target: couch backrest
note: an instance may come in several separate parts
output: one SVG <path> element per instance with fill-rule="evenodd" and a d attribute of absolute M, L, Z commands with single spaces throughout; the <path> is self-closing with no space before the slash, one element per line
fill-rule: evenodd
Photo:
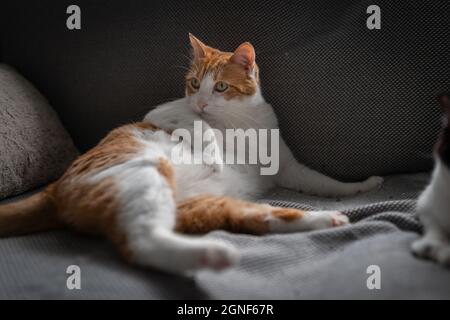
<path fill-rule="evenodd" d="M 439 124 L 439 114 L 435 99 L 438 93 L 450 88 L 449 29 L 449 2 L 445 0 L 421 1 L 375 1 L 381 9 L 381 30 L 368 30 L 366 26 L 367 10 L 372 1 L 339 1 L 317 0 L 293 1 L 192 1 L 164 0 L 156 4 L 146 0 L 123 1 L 81 0 L 75 1 L 81 8 L 81 30 L 70 31 L 66 27 L 66 9 L 73 1 L 34 1 L 14 0 L 1 5 L 7 23 L 3 38 L 4 60 L 17 68 L 43 92 L 57 111 L 80 149 L 88 149 L 115 126 L 141 118 L 152 106 L 182 96 L 184 91 L 184 73 L 189 53 L 188 32 L 192 32 L 207 43 L 225 50 L 232 50 L 243 41 L 251 41 L 255 46 L 262 79 L 263 92 L 278 114 L 283 135 L 299 160 L 330 175 L 349 180 L 362 178 L 368 175 L 427 170 L 432 163 L 430 154 Z"/>

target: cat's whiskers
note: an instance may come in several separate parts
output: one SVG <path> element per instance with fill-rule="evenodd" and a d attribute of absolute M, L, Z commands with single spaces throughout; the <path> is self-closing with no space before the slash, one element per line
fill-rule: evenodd
<path fill-rule="evenodd" d="M 233 116 L 238 119 L 242 121 L 242 118 L 249 120 L 250 124 L 255 124 L 254 125 L 254 126 L 249 125 L 249 123 L 248 123 L 244 121 L 242 122 L 245 126 L 245 127 L 249 128 L 253 127 L 254 128 L 259 128 L 260 124 L 249 116 L 243 113 L 239 113 L 231 109 L 227 109 L 226 113 L 229 115 Z"/>
<path fill-rule="evenodd" d="M 187 55 L 181 53 L 180 55 L 188 60 L 189 64 L 190 62 L 191 64 L 192 58 L 187 56 Z"/>
<path fill-rule="evenodd" d="M 224 119 L 227 124 L 225 125 L 229 127 L 229 129 L 235 129 L 239 127 L 237 126 L 236 126 L 234 122 L 230 119 Z"/>
<path fill-rule="evenodd" d="M 215 107 L 210 107 L 209 110 L 210 111 L 209 114 L 214 122 L 219 122 L 217 123 L 224 122 L 223 129 L 230 129 L 235 128 L 234 123 L 229 119 L 227 119 L 223 117 L 219 114 L 215 113 L 215 111 L 219 111 L 219 113 L 222 109 L 223 108 Z M 214 120 L 216 119 L 220 119 L 220 121 Z"/>
<path fill-rule="evenodd" d="M 243 119 L 242 119 L 241 115 L 230 110 L 225 111 L 227 112 L 223 112 L 230 118 L 227 118 L 231 121 L 230 117 L 231 118 L 238 122 L 239 126 L 234 126 L 234 128 L 247 128 L 252 127 Z M 222 117 L 223 119 L 223 115 L 222 113 Z"/>

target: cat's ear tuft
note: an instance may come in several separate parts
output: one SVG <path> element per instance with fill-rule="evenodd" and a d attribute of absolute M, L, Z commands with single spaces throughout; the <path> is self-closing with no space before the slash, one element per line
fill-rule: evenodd
<path fill-rule="evenodd" d="M 207 46 L 194 36 L 193 34 L 189 33 L 190 42 L 193 50 L 194 59 L 197 60 L 201 59 L 205 57 L 205 50 Z"/>
<path fill-rule="evenodd" d="M 441 109 L 441 110 L 449 116 L 450 116 L 450 96 L 447 94 L 443 94 L 439 96 L 438 99 Z"/>
<path fill-rule="evenodd" d="M 255 62 L 255 52 L 254 48 L 251 43 L 247 42 L 241 44 L 234 52 L 231 58 L 231 61 L 242 66 L 247 70 L 249 71 L 253 70 Z"/>

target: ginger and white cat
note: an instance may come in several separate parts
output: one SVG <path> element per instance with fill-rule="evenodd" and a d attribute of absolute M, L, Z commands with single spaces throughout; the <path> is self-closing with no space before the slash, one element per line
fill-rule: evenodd
<path fill-rule="evenodd" d="M 192 129 L 194 120 L 203 121 L 205 130 L 212 128 L 223 130 L 227 128 L 277 128 L 277 120 L 272 108 L 262 97 L 254 49 L 250 43 L 243 43 L 232 54 L 208 47 L 190 34 L 194 56 L 186 80 L 186 97 L 158 107 L 146 116 L 144 122 L 128 125 L 115 129 L 95 147 L 77 159 L 60 179 L 41 192 L 25 200 L 0 207 L 0 236 L 16 235 L 66 226 L 82 232 L 103 235 L 114 243 L 123 257 L 132 263 L 176 273 L 181 273 L 206 268 L 217 270 L 233 265 L 240 256 L 235 248 L 219 241 L 184 235 L 180 233 L 200 234 L 219 229 L 257 234 L 305 231 L 338 226 L 348 223 L 348 218 L 337 211 L 307 212 L 295 209 L 277 207 L 248 201 L 275 185 L 322 196 L 345 196 L 374 189 L 382 183 L 382 178 L 374 177 L 359 183 L 342 183 L 308 168 L 297 162 L 284 142 L 280 141 L 280 171 L 275 175 L 260 175 L 258 165 L 225 165 L 220 162 L 224 154 L 210 155 L 219 161 L 212 165 L 175 164 L 171 159 L 171 151 L 176 144 L 169 133 L 178 128 Z"/>
<path fill-rule="evenodd" d="M 423 237 L 413 243 L 412 250 L 417 256 L 431 259 L 445 266 L 450 267 L 450 126 L 450 97 L 447 95 L 441 95 L 439 100 L 443 113 L 443 128 L 435 147 L 435 166 L 430 183 L 418 199 L 417 208 L 417 212 L 424 227 L 424 233 Z"/>

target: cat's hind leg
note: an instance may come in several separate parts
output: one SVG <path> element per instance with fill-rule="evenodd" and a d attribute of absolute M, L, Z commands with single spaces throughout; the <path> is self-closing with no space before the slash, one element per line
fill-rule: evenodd
<path fill-rule="evenodd" d="M 277 177 L 277 184 L 282 187 L 303 192 L 307 194 L 326 197 L 330 197 L 351 196 L 360 193 L 362 193 L 377 189 L 383 184 L 383 178 L 374 176 L 360 182 L 343 182 L 336 180 L 321 173 L 296 162 L 292 162 L 285 167 L 279 174 Z"/>
<path fill-rule="evenodd" d="M 221 197 L 206 195 L 186 199 L 179 203 L 177 209 L 177 219 L 176 230 L 185 233 L 205 233 L 214 230 L 221 229 L 236 232 L 255 234 L 280 233 L 288 233 L 321 229 L 339 226 L 347 224 L 349 221 L 347 217 L 338 211 L 302 211 L 297 209 L 276 207 L 266 204 L 261 204 L 244 201 L 226 197 Z"/>
<path fill-rule="evenodd" d="M 319 196 L 330 197 L 352 196 L 353 195 L 366 192 L 380 188 L 383 182 L 383 178 L 374 176 L 360 182 L 342 182 L 327 176 L 298 162 L 284 141 L 280 138 L 280 159 L 281 167 L 279 172 L 276 177 L 276 181 L 278 186 L 302 192 L 307 194 Z"/>
<path fill-rule="evenodd" d="M 119 228 L 124 234 L 124 239 L 120 245 L 121 251 L 130 262 L 146 267 L 154 267 L 166 271 L 176 273 L 183 273 L 200 269 L 210 269 L 219 270 L 230 266 L 238 261 L 238 251 L 230 245 L 217 241 L 190 237 L 177 234 L 173 231 L 175 223 L 175 213 L 176 207 L 174 197 L 173 173 L 170 164 L 167 160 L 162 160 L 157 168 L 149 166 L 145 167 L 135 167 L 127 169 L 121 171 L 119 179 L 119 195 L 121 206 L 117 224 Z M 113 236 L 113 241 L 117 237 Z"/>

